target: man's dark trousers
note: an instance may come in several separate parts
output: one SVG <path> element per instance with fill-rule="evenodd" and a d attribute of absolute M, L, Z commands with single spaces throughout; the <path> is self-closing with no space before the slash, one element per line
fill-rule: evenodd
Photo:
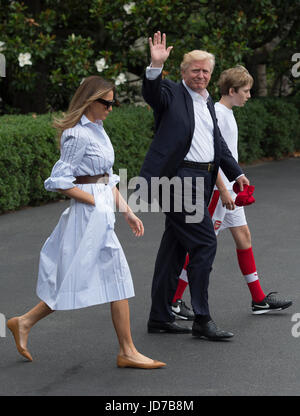
<path fill-rule="evenodd" d="M 209 315 L 208 296 L 208 291 L 209 277 L 216 252 L 217 241 L 209 212 L 207 207 L 209 202 L 212 183 L 212 173 L 207 171 L 192 168 L 180 167 L 176 175 L 181 178 L 188 177 L 196 178 L 197 177 L 204 177 L 204 217 L 201 223 L 185 223 L 186 215 L 191 213 L 181 212 L 166 212 L 166 224 L 164 233 L 161 242 L 156 261 L 152 286 L 152 305 L 150 313 L 150 320 L 165 322 L 171 322 L 175 319 L 171 309 L 172 300 L 176 291 L 178 281 L 178 277 L 182 269 L 185 259 L 186 253 L 189 252 L 189 263 L 187 272 L 191 296 L 191 302 L 195 315 Z M 193 186 L 193 194 L 197 188 Z M 173 196 L 171 192 L 171 201 Z"/>

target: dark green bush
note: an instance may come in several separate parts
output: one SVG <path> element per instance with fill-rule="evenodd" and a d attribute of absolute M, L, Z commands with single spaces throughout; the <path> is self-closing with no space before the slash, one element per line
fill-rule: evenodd
<path fill-rule="evenodd" d="M 292 101 L 287 98 L 267 98 L 252 99 L 242 108 L 235 108 L 234 110 L 239 130 L 239 162 L 249 163 L 263 157 L 270 157 L 278 159 L 300 149 L 300 141 L 299 118 L 300 112 Z"/>
<path fill-rule="evenodd" d="M 286 98 L 286 99 L 289 104 L 292 103 L 296 109 L 297 111 L 297 116 L 295 120 L 293 120 L 293 123 L 298 125 L 297 126 L 297 127 L 295 139 L 295 146 L 296 150 L 300 150 L 300 131 L 299 127 L 300 109 L 300 91 L 297 91 L 299 92 L 295 95 L 291 97 Z"/>
<path fill-rule="evenodd" d="M 0 116 L 0 213 L 27 205 L 36 205 L 44 201 L 48 201 L 63 197 L 59 194 L 44 190 L 44 181 L 50 174 L 52 167 L 59 157 L 59 150 L 56 132 L 51 126 L 52 117 L 48 115 L 37 115 Z M 112 141 L 115 151 L 115 161 L 114 170 L 117 175 L 120 168 L 128 168 L 128 178 L 138 175 L 145 154 L 151 140 L 153 121 L 152 112 L 146 108 L 127 106 L 115 109 L 105 122 L 105 128 Z"/>
<path fill-rule="evenodd" d="M 55 131 L 51 126 L 52 119 L 50 115 L 38 115 L 30 115 L 4 116 L 0 117 L 0 213 L 28 205 L 35 205 L 62 197 L 61 195 L 51 192 L 47 192 L 44 188 L 44 181 L 50 174 L 52 167 L 59 157 L 59 150 Z M 282 157 L 296 150 L 300 150 L 299 111 L 293 102 L 287 99 L 271 98 L 250 100 L 244 108 L 234 109 L 239 129 L 239 152 L 240 162 L 248 163 L 263 157 Z M 124 106 L 114 110 L 104 123 L 105 128 L 112 141 L 115 151 L 115 161 L 114 170 L 117 175 L 120 168 L 127 169 L 128 179 L 138 175 L 145 155 L 153 136 L 153 129 L 154 125 L 152 111 L 145 107 Z"/>
<path fill-rule="evenodd" d="M 261 144 L 264 151 L 264 156 L 273 157 L 277 159 L 295 150 L 295 144 L 297 141 L 297 134 L 299 138 L 299 114 L 295 106 L 290 103 L 285 99 L 273 98 L 264 98 L 262 102 L 268 114 L 265 132 L 265 138 Z"/>
<path fill-rule="evenodd" d="M 58 197 L 56 194 L 48 192 L 44 189 L 43 183 L 49 174 L 53 165 L 59 156 L 59 152 L 55 140 L 55 131 L 51 126 L 51 120 L 49 115 L 44 115 L 35 117 L 34 115 L 20 115 L 16 116 L 1 116 L 0 122 L 0 212 L 15 209 L 28 204 L 36 205 L 42 201 L 47 201 Z"/>
<path fill-rule="evenodd" d="M 114 170 L 117 174 L 119 169 L 127 169 L 128 179 L 135 176 L 138 176 L 142 163 L 153 136 L 153 132 L 154 124 L 152 111 L 147 107 L 124 106 L 115 109 L 105 121 L 104 126 L 106 131 L 111 139 L 115 153 L 115 159 Z"/>
<path fill-rule="evenodd" d="M 239 134 L 239 161 L 251 163 L 253 161 L 262 157 L 263 155 L 263 149 L 261 148 L 261 144 L 264 139 L 264 132 L 267 116 L 267 112 L 262 103 L 254 100 L 248 102 L 245 107 L 238 108 L 234 108 L 234 113 L 237 121 Z"/>

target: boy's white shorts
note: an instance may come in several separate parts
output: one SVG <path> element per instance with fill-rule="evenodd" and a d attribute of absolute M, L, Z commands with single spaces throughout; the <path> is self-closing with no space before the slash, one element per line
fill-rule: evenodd
<path fill-rule="evenodd" d="M 213 214 L 212 219 L 213 224 L 216 235 L 221 231 L 227 228 L 235 227 L 240 226 L 247 225 L 246 216 L 245 217 L 244 207 L 238 207 L 236 206 L 234 210 L 229 210 L 225 207 L 222 206 L 221 198 L 219 198 L 215 210 Z M 233 190 L 229 190 L 230 193 L 233 200 L 235 200 L 236 195 Z"/>
<path fill-rule="evenodd" d="M 212 221 L 214 226 L 214 228 L 216 235 L 221 231 L 227 228 L 240 226 L 247 225 L 246 217 L 245 216 L 244 207 L 238 207 L 236 206 L 234 210 L 229 210 L 222 206 L 222 202 L 220 198 L 219 198 L 214 212 L 212 217 Z M 186 269 L 183 268 L 180 277 L 184 281 L 188 282 L 187 274 Z M 235 191 L 229 191 L 234 201 L 237 195 L 233 192 Z"/>

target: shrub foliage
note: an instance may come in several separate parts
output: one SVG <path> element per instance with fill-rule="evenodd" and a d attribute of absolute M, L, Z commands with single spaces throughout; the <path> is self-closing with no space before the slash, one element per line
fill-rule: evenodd
<path fill-rule="evenodd" d="M 44 188 L 44 181 L 50 175 L 52 167 L 59 157 L 59 148 L 56 132 L 52 125 L 52 114 L 41 115 L 29 114 L 30 115 L 0 116 L 0 213 L 28 205 L 35 205 L 62 197 L 59 193 L 47 192 Z M 280 158 L 300 149 L 300 134 L 298 126 L 299 111 L 294 102 L 277 98 L 252 99 L 244 108 L 238 108 L 235 113 L 239 128 L 239 162 L 248 163 L 263 157 L 269 157 Z M 115 151 L 115 161 L 114 170 L 118 175 L 119 169 L 127 169 L 128 179 L 138 175 L 143 160 L 152 138 L 154 125 L 152 111 L 147 107 L 137 107 L 130 105 L 123 105 L 113 111 L 104 124 L 106 130 L 112 141 Z"/>

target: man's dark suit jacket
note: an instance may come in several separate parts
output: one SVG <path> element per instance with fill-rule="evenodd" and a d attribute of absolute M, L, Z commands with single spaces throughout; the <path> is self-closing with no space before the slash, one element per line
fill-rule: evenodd
<path fill-rule="evenodd" d="M 145 100 L 154 110 L 155 124 L 155 135 L 145 158 L 140 172 L 140 176 L 145 178 L 149 185 L 151 182 L 151 177 L 161 177 L 165 176 L 169 178 L 176 176 L 177 170 L 181 164 L 189 150 L 195 127 L 194 112 L 192 98 L 182 82 L 176 83 L 169 80 L 162 80 L 161 75 L 154 80 L 148 80 L 145 75 L 143 83 L 143 96 Z M 208 106 L 214 125 L 214 145 L 215 155 L 214 162 L 216 167 L 213 175 L 212 186 L 210 190 L 210 194 L 212 193 L 214 184 L 217 176 L 219 165 L 227 177 L 231 182 L 243 173 L 241 169 L 228 148 L 220 132 L 217 122 L 213 101 L 209 95 Z"/>

